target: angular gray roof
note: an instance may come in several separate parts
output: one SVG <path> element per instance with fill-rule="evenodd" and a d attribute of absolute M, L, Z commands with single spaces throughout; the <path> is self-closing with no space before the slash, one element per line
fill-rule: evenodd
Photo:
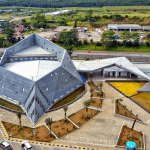
<path fill-rule="evenodd" d="M 61 100 L 72 92 L 79 88 L 79 87 L 83 85 L 83 82 L 75 67 L 66 50 L 51 42 L 47 40 L 35 33 L 33 34 L 11 47 L 6 49 L 0 63 L 0 95 L 4 97 L 8 98 L 13 101 L 18 101 L 23 108 L 29 118 L 33 124 L 37 123 L 47 109 L 49 109 L 52 105 Z"/>
<path fill-rule="evenodd" d="M 150 92 L 150 82 L 149 82 L 146 84 L 137 91 L 139 92 Z"/>

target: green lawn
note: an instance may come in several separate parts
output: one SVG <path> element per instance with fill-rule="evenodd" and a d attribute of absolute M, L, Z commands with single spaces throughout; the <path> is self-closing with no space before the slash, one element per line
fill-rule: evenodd
<path fill-rule="evenodd" d="M 102 46 L 97 46 L 95 47 L 96 44 L 94 43 L 87 43 L 89 44 L 84 44 L 78 47 L 73 48 L 76 50 L 89 51 L 110 51 L 125 52 L 148 52 L 149 54 L 150 50 L 150 46 L 149 48 L 147 45 L 140 45 L 140 46 L 139 48 L 127 47 L 123 46 L 119 46 L 116 48 L 109 48 L 109 50 L 107 50 Z M 62 45 L 64 44 L 59 43 L 55 43 L 64 48 L 66 48 Z"/>

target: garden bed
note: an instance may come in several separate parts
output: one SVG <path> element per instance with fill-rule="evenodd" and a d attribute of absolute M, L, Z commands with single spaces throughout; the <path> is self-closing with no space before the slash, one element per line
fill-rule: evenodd
<path fill-rule="evenodd" d="M 115 108 L 116 112 L 115 113 L 120 115 L 134 119 L 139 120 L 137 121 L 144 122 L 141 120 L 137 117 L 135 117 L 137 116 L 133 114 L 133 112 L 128 110 L 125 105 L 121 104 L 121 103 L 116 101 L 116 107 L 115 105 L 116 109 Z"/>
<path fill-rule="evenodd" d="M 85 116 L 86 112 L 86 108 L 84 108 L 74 114 L 70 115 L 72 116 L 67 117 L 74 122 L 74 123 L 80 127 L 84 124 L 99 112 L 100 111 L 96 110 L 88 109 L 88 115 L 86 116 L 88 116 L 86 120 Z"/>
<path fill-rule="evenodd" d="M 125 125 L 123 125 L 122 130 L 121 130 L 117 144 L 117 146 L 126 146 L 126 143 L 131 140 L 135 142 L 137 146 L 137 148 L 141 148 L 141 144 L 140 137 L 142 140 L 142 145 L 144 148 L 144 144 L 143 133 L 141 132 L 139 132 L 135 130 L 133 130 L 132 135 L 132 139 L 130 139 L 129 135 L 130 137 L 130 128 Z"/>
<path fill-rule="evenodd" d="M 52 128 L 51 128 L 54 133 L 58 138 L 63 136 L 77 129 L 70 121 L 66 120 L 65 122 L 63 118 L 62 120 L 57 121 L 52 123 Z"/>
<path fill-rule="evenodd" d="M 11 109 L 17 111 L 19 111 L 23 112 L 22 108 L 18 106 L 7 101 L 0 98 L 0 105 Z"/>
<path fill-rule="evenodd" d="M 92 100 L 90 104 L 90 106 L 101 108 L 102 106 L 102 99 L 98 99 L 92 98 Z"/>
<path fill-rule="evenodd" d="M 81 94 L 85 91 L 85 87 L 83 86 L 81 87 L 66 97 L 57 103 L 52 106 L 52 108 L 50 108 L 50 110 L 55 109 L 68 103 L 73 102 L 71 101 L 76 100 L 74 99 L 78 97 L 77 96 Z"/>
<path fill-rule="evenodd" d="M 39 141 L 44 142 L 49 142 L 55 140 L 55 137 L 51 135 L 51 138 L 49 135 L 49 131 L 45 126 L 41 126 L 37 128 L 31 128 L 23 126 L 21 130 L 19 130 L 19 125 L 9 123 L 5 122 L 3 122 L 5 128 L 9 136 L 11 134 L 12 136 L 10 137 L 15 138 L 29 140 Z M 33 130 L 36 130 L 36 135 L 33 135 Z"/>
<path fill-rule="evenodd" d="M 141 81 L 133 82 L 121 82 L 117 81 L 119 82 L 112 82 L 114 81 L 110 82 L 109 83 L 123 93 L 128 96 L 132 96 L 133 95 L 138 94 L 137 91 L 138 90 L 148 82 Z"/>
<path fill-rule="evenodd" d="M 143 107 L 147 109 L 149 112 L 150 110 L 150 93 L 145 92 L 141 92 L 143 93 L 140 93 L 136 95 L 131 97 L 132 99 Z"/>

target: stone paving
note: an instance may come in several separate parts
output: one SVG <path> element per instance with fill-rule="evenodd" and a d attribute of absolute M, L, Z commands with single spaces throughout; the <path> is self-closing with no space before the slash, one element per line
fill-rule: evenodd
<path fill-rule="evenodd" d="M 110 101 L 115 99 L 113 98 L 119 98 L 124 96 L 121 94 L 105 82 L 103 86 L 103 90 L 105 93 L 105 99 L 103 105 L 103 112 L 100 113 L 78 130 L 64 137 L 60 140 L 54 141 L 58 143 L 62 143 L 66 141 L 66 140 L 71 144 L 76 143 L 74 144 L 80 146 L 78 145 L 91 146 L 87 143 L 92 143 L 91 149 L 92 148 L 98 148 L 102 146 L 106 147 L 107 144 L 107 149 L 112 149 L 115 145 L 115 138 L 118 137 L 119 132 L 121 128 L 122 124 L 126 124 L 131 127 L 133 121 L 129 120 L 126 120 L 122 118 L 114 116 L 114 101 Z M 136 123 L 135 128 L 136 130 L 144 132 L 146 136 L 146 146 L 147 150 L 150 148 L 150 124 L 147 125 L 139 123 Z M 150 115 L 145 113 L 145 110 L 142 109 L 140 113 L 143 120 L 145 117 L 146 121 Z M 128 101 L 129 105 L 134 105 L 132 101 Z M 132 108 L 133 112 L 137 108 Z M 146 114 L 148 117 L 143 116 Z M 114 148 L 117 149 L 121 149 L 119 148 Z"/>

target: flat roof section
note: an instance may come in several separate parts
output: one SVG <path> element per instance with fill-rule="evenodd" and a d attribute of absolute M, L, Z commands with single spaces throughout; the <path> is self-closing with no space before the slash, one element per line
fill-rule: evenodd
<path fill-rule="evenodd" d="M 36 60 L 34 61 L 17 62 L 9 63 L 5 63 L 3 67 L 8 70 L 15 73 L 20 75 L 31 80 L 36 81 L 43 77 L 54 70 L 61 66 L 61 63 L 57 61 L 52 61 L 40 60 Z"/>
<path fill-rule="evenodd" d="M 24 49 L 24 50 L 20 52 L 15 54 L 16 55 L 28 55 L 26 56 L 31 55 L 42 55 L 40 54 L 45 55 L 52 55 L 52 54 L 40 47 L 36 45 L 30 47 L 26 49 Z"/>

